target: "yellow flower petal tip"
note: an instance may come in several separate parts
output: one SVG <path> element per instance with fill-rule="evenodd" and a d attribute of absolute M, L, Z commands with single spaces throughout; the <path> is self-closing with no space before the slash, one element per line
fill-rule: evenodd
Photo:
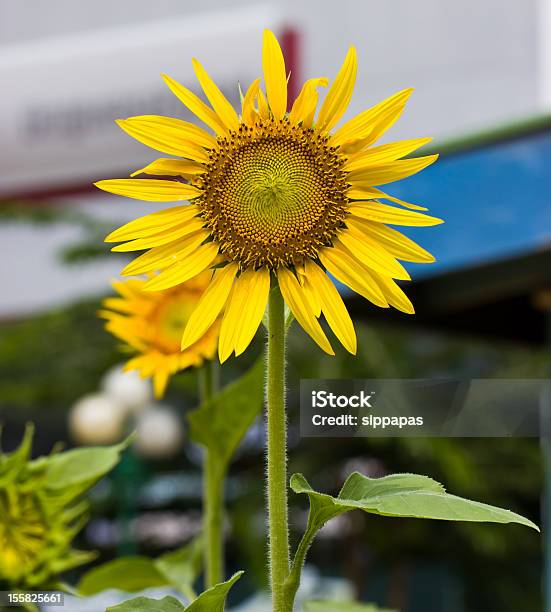
<path fill-rule="evenodd" d="M 338 126 L 352 98 L 358 69 L 358 51 L 351 45 L 334 79 L 312 78 L 306 81 L 295 100 L 288 100 L 288 76 L 282 49 L 273 31 L 265 29 L 262 38 L 262 80 L 256 79 L 240 97 L 240 116 L 197 58 L 191 62 L 202 91 L 201 97 L 166 74 L 160 74 L 170 90 L 205 126 L 153 115 L 117 119 L 117 124 L 138 142 L 172 157 L 159 157 L 133 174 L 144 177 L 98 181 L 95 186 L 110 193 L 150 202 L 173 202 L 177 204 L 127 224 L 106 236 L 106 242 L 121 242 L 111 249 L 116 252 L 145 251 L 123 269 L 123 275 L 148 274 L 140 289 L 144 304 L 204 276 L 207 280 L 202 296 L 176 343 L 179 355 L 188 354 L 212 325 L 219 324 L 218 357 L 222 362 L 245 351 L 261 323 L 272 278 L 277 277 L 284 299 L 298 322 L 326 354 L 335 354 L 320 322 L 324 320 L 340 343 L 354 355 L 358 348 L 353 324 L 343 301 L 327 272 L 380 308 L 392 307 L 413 315 L 413 305 L 394 280 L 411 279 L 402 262 L 432 263 L 433 256 L 393 227 L 438 226 L 444 220 L 419 212 L 426 209 L 381 191 L 379 187 L 407 178 L 437 161 L 438 155 L 410 157 L 432 138 L 418 138 L 379 145 L 379 141 L 401 116 L 414 88 L 404 89 Z M 164 389 L 168 375 L 183 364 L 170 361 L 157 369 L 156 388 Z M 132 362 L 132 366 L 153 376 L 153 362 Z M 319 88 L 330 85 L 318 111 Z M 133 336 L 135 345 L 144 343 Z"/>
<path fill-rule="evenodd" d="M 285 62 L 282 50 L 274 34 L 269 30 L 264 30 L 263 41 L 262 62 L 267 95 L 269 106 L 275 118 L 280 119 L 284 116 L 287 109 L 287 75 L 285 66 Z"/>

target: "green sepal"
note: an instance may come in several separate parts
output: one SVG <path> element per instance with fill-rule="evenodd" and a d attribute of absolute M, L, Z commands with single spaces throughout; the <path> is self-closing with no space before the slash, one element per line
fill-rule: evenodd
<path fill-rule="evenodd" d="M 134 436 L 130 436 L 119 444 L 111 446 L 84 447 L 56 454 L 49 457 L 46 474 L 48 487 L 52 489 L 64 489 L 71 486 L 87 485 L 98 480 L 112 469 L 119 462 L 121 454 L 129 445 Z"/>

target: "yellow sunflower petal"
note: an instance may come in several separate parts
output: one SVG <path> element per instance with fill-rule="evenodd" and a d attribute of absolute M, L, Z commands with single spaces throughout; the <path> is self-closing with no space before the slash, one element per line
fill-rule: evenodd
<path fill-rule="evenodd" d="M 196 250 L 182 261 L 179 261 L 145 283 L 144 290 L 151 291 L 157 291 L 170 288 L 186 281 L 196 276 L 211 265 L 218 254 L 218 244 L 211 242 L 197 248 Z"/>
<path fill-rule="evenodd" d="M 258 94 L 258 113 L 261 118 L 262 119 L 266 120 L 270 118 L 270 115 L 268 103 L 263 91 L 259 87 Z"/>
<path fill-rule="evenodd" d="M 151 115 L 143 115 L 115 121 L 123 130 L 138 141 L 159 151 L 181 157 L 188 158 L 200 162 L 206 162 L 210 159 L 205 149 L 213 149 L 217 147 L 216 139 L 202 129 L 190 123 L 174 118 Z"/>
<path fill-rule="evenodd" d="M 249 125 L 254 125 L 255 122 L 258 116 L 255 106 L 255 102 L 258 96 L 260 82 L 260 78 L 258 78 L 250 85 L 243 99 L 242 106 L 242 121 Z"/>
<path fill-rule="evenodd" d="M 204 103 L 201 99 L 188 89 L 167 75 L 163 74 L 162 76 L 165 82 L 174 95 L 193 113 L 202 121 L 212 129 L 217 135 L 224 135 L 227 131 L 226 127 L 213 110 Z"/>
<path fill-rule="evenodd" d="M 388 128 L 392 126 L 399 117 L 403 111 L 406 103 L 414 89 L 410 88 L 399 92 L 361 113 L 344 124 L 331 136 L 329 143 L 332 146 L 340 146 L 350 141 L 361 139 L 366 139 L 362 146 L 369 146 L 365 143 L 371 143 L 378 139 Z"/>
<path fill-rule="evenodd" d="M 153 375 L 153 381 L 154 395 L 156 399 L 161 399 L 165 392 L 170 376 L 170 374 L 168 370 L 164 368 L 160 369 L 157 369 Z"/>
<path fill-rule="evenodd" d="M 304 265 L 296 267 L 299 281 L 304 291 L 304 294 L 309 303 L 311 310 L 315 317 L 319 318 L 322 310 L 321 300 L 315 287 L 307 278 Z"/>
<path fill-rule="evenodd" d="M 320 261 L 333 276 L 348 287 L 374 304 L 381 307 L 388 307 L 388 304 L 379 286 L 373 277 L 373 273 L 365 269 L 363 265 L 346 251 L 336 249 L 332 247 L 327 247 L 319 251 Z"/>
<path fill-rule="evenodd" d="M 285 114 L 287 107 L 287 78 L 283 54 L 280 46 L 274 34 L 269 30 L 264 30 L 263 43 L 262 62 L 267 95 L 269 105 L 273 114 L 276 119 L 281 119 Z"/>
<path fill-rule="evenodd" d="M 116 246 L 111 249 L 114 252 L 127 252 L 148 249 L 161 246 L 166 245 L 175 241 L 184 239 L 188 235 L 193 234 L 201 230 L 204 224 L 203 219 L 195 218 L 183 224 L 177 225 L 152 235 L 130 241 Z"/>
<path fill-rule="evenodd" d="M 133 177 L 141 174 L 145 174 L 161 176 L 180 176 L 190 178 L 206 172 L 206 168 L 202 165 L 194 161 L 186 160 L 180 160 L 165 158 L 161 158 L 156 160 L 144 167 L 134 172 L 129 176 Z"/>
<path fill-rule="evenodd" d="M 235 349 L 236 357 L 245 351 L 255 334 L 262 320 L 266 307 L 270 286 L 270 272 L 265 267 L 258 270 L 247 270 L 238 277 L 234 284 L 231 297 L 226 308 L 220 329 L 219 352 L 220 361 L 224 362 Z"/>
<path fill-rule="evenodd" d="M 317 129 L 329 131 L 339 120 L 346 110 L 350 101 L 352 95 L 357 73 L 357 56 L 355 47 L 351 47 L 336 78 L 328 92 L 319 113 L 316 125 Z"/>
<path fill-rule="evenodd" d="M 185 369 L 191 366 L 199 367 L 203 363 L 203 359 L 197 355 L 192 351 L 185 351 L 180 354 L 177 365 L 177 369 Z M 207 357 L 208 359 L 213 358 L 211 357 Z"/>
<path fill-rule="evenodd" d="M 371 166 L 397 160 L 409 154 L 428 143 L 433 139 L 428 137 L 408 140 L 382 145 L 368 149 L 367 151 L 361 152 L 350 156 L 343 166 L 343 170 L 351 172 L 371 167 Z"/>
<path fill-rule="evenodd" d="M 311 310 L 309 303 L 300 284 L 293 273 L 285 268 L 278 268 L 277 275 L 280 289 L 284 299 L 298 322 L 303 328 L 326 353 L 333 355 L 335 354 L 329 342 L 318 321 Z"/>
<path fill-rule="evenodd" d="M 103 300 L 102 306 L 111 310 L 112 311 L 118 311 L 119 313 L 144 315 L 150 312 L 152 307 L 152 303 L 146 300 L 134 299 L 126 299 L 123 297 L 110 297 Z"/>
<path fill-rule="evenodd" d="M 126 300 L 120 297 L 116 298 L 115 297 L 111 297 L 103 300 L 102 305 L 112 311 L 117 311 L 128 314 L 135 312 L 133 305 Z M 99 311 L 105 314 L 106 318 L 110 318 L 116 316 L 113 312 L 105 311 Z"/>
<path fill-rule="evenodd" d="M 211 78 L 198 60 L 194 59 L 192 60 L 195 73 L 202 87 L 205 94 L 219 118 L 228 129 L 235 130 L 239 129 L 239 119 L 236 111 Z"/>
<path fill-rule="evenodd" d="M 145 379 L 148 375 L 147 372 L 152 372 L 152 365 L 153 361 L 150 353 L 141 355 L 135 357 L 131 359 L 124 365 L 123 370 L 127 372 L 135 370 L 138 370 L 141 377 Z"/>
<path fill-rule="evenodd" d="M 436 161 L 439 155 L 431 155 L 422 157 L 400 160 L 362 168 L 349 173 L 347 179 L 351 186 L 363 186 L 367 187 L 377 185 L 381 185 L 400 180 L 413 175 L 419 172 Z"/>
<path fill-rule="evenodd" d="M 409 314 L 414 314 L 415 312 L 413 305 L 409 299 L 396 283 L 391 278 L 376 274 L 374 274 L 375 278 L 378 283 L 380 288 L 389 304 L 404 313 Z"/>
<path fill-rule="evenodd" d="M 139 371 L 142 378 L 148 378 L 153 376 L 159 366 L 160 358 L 161 356 L 157 350 L 153 350 L 143 356 L 139 364 Z"/>
<path fill-rule="evenodd" d="M 386 199 L 405 207 L 414 210 L 425 211 L 429 208 L 407 202 L 389 195 L 382 191 L 374 187 L 355 187 L 347 190 L 347 195 L 350 199 L 357 200 Z"/>
<path fill-rule="evenodd" d="M 313 284 L 320 299 L 323 313 L 329 325 L 339 340 L 350 353 L 356 354 L 357 346 L 356 336 L 353 323 L 338 291 L 333 283 L 326 274 L 319 266 L 312 261 L 308 260 L 305 265 L 305 271 L 309 282 Z"/>
<path fill-rule="evenodd" d="M 199 213 L 199 209 L 195 205 L 191 204 L 186 206 L 177 206 L 162 210 L 136 219 L 122 226 L 108 235 L 105 239 L 105 242 L 119 242 L 143 237 L 156 234 L 172 226 L 179 225 L 184 222 L 190 220 Z"/>
<path fill-rule="evenodd" d="M 147 273 L 166 268 L 181 260 L 197 249 L 208 237 L 209 233 L 203 230 L 199 230 L 164 246 L 154 247 L 145 253 L 139 256 L 126 266 L 121 272 L 121 276 L 133 276 Z"/>
<path fill-rule="evenodd" d="M 354 201 L 349 208 L 350 213 L 354 216 L 379 223 L 386 223 L 391 225 L 414 226 L 432 226 L 444 223 L 441 219 L 421 213 L 409 211 L 376 202 L 368 201 L 362 202 L 358 201 Z"/>
<path fill-rule="evenodd" d="M 130 281 L 126 281 L 115 280 L 111 283 L 113 288 L 122 296 L 129 299 L 134 299 L 135 297 L 140 295 L 141 289 L 143 283 L 140 279 L 135 279 Z"/>
<path fill-rule="evenodd" d="M 184 350 L 201 338 L 214 322 L 223 308 L 227 300 L 238 270 L 238 265 L 234 262 L 224 267 L 215 271 L 212 279 L 191 316 L 186 326 L 182 339 L 182 350 Z"/>
<path fill-rule="evenodd" d="M 379 223 L 372 222 L 362 219 L 356 219 L 352 217 L 346 220 L 349 227 L 355 227 L 373 237 L 384 246 L 385 249 L 395 257 L 400 260 L 418 263 L 432 263 L 436 260 L 433 255 L 405 236 L 396 230 Z"/>
<path fill-rule="evenodd" d="M 201 195 L 202 191 L 191 185 L 176 181 L 168 180 L 144 179 L 113 179 L 99 181 L 93 184 L 100 189 L 110 193 L 144 201 L 163 202 L 170 202 L 184 200 L 190 200 Z"/>
<path fill-rule="evenodd" d="M 236 294 L 235 289 L 235 281 L 228 296 L 224 313 L 220 329 L 218 348 L 218 356 L 220 363 L 224 363 L 229 357 L 233 351 L 235 346 L 236 328 L 232 325 L 234 318 L 234 313 L 243 308 L 246 298 L 242 291 Z"/>
<path fill-rule="evenodd" d="M 375 240 L 364 234 L 364 232 L 358 231 L 354 226 L 350 226 L 338 234 L 338 239 L 333 241 L 334 247 L 338 250 L 346 249 L 369 268 L 384 275 L 403 280 L 409 280 L 410 276 L 403 266 L 387 251 Z"/>
<path fill-rule="evenodd" d="M 114 319 L 112 320 L 108 320 L 105 326 L 105 330 L 137 351 L 143 351 L 147 349 L 147 344 L 139 339 L 132 330 L 125 329 L 121 324 L 121 319 Z"/>
<path fill-rule="evenodd" d="M 311 128 L 313 124 L 315 113 L 318 103 L 318 98 L 317 87 L 326 87 L 328 84 L 328 79 L 323 77 L 310 79 L 305 82 L 300 93 L 294 102 L 289 115 L 290 122 L 296 124 L 302 123 L 303 127 L 307 128 Z"/>

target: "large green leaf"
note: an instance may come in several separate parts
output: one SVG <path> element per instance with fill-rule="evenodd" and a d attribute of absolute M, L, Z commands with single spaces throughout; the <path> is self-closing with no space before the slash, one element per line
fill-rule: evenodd
<path fill-rule="evenodd" d="M 92 569 L 83 575 L 77 587 L 80 594 L 86 596 L 92 595 L 108 589 L 116 589 L 131 593 L 136 592 L 152 587 L 164 586 L 170 583 L 157 567 L 153 559 L 139 556 L 129 556 L 113 560 Z"/>
<path fill-rule="evenodd" d="M 353 602 L 343 602 L 329 601 L 314 600 L 305 602 L 304 607 L 304 612 L 394 612 L 389 609 L 384 609 L 372 604 L 364 604 Z"/>
<path fill-rule="evenodd" d="M 175 598 L 171 596 L 167 596 L 161 599 L 156 599 L 145 597 L 139 597 L 129 600 L 117 605 L 108 607 L 105 612 L 180 612 L 186 609 L 183 604 Z"/>
<path fill-rule="evenodd" d="M 92 447 L 76 449 L 54 455 L 48 458 L 48 468 L 46 473 L 48 487 L 53 489 L 58 488 L 65 488 L 75 485 L 79 485 L 97 480 L 106 474 L 117 464 L 124 449 L 129 445 L 130 438 L 117 445 Z"/>
<path fill-rule="evenodd" d="M 316 534 L 326 522 L 332 518 L 355 509 L 363 510 L 368 513 L 398 517 L 409 517 L 455 521 L 510 523 L 518 523 L 540 531 L 532 521 L 511 511 L 469 500 L 447 493 L 441 484 L 426 476 L 413 474 L 395 474 L 380 478 L 370 478 L 356 472 L 348 477 L 337 497 L 314 491 L 302 474 L 296 474 L 291 477 L 290 485 L 294 492 L 309 495 L 310 509 L 306 531 L 296 551 L 291 570 L 286 582 L 286 586 L 290 599 L 294 598 L 300 582 L 300 574 L 309 548 Z"/>
<path fill-rule="evenodd" d="M 309 526 L 315 526 L 317 530 L 332 517 L 354 509 L 359 509 L 369 513 L 390 516 L 424 518 L 454 521 L 509 523 L 518 523 L 540 531 L 532 521 L 511 511 L 479 502 L 469 500 L 447 493 L 442 485 L 428 477 L 414 474 L 395 474 L 380 478 L 370 478 L 356 472 L 348 477 L 337 497 L 315 492 L 301 474 L 295 474 L 291 479 L 291 488 L 297 493 L 307 494 L 310 500 L 311 511 Z"/>
<path fill-rule="evenodd" d="M 145 597 L 140 597 L 124 602 L 121 604 L 107 608 L 106 612 L 180 612 L 184 610 L 187 612 L 224 612 L 226 598 L 228 593 L 236 581 L 242 576 L 243 571 L 235 573 L 227 582 L 218 584 L 199 595 L 190 605 L 186 607 L 173 597 L 168 597 L 158 600 Z"/>
<path fill-rule="evenodd" d="M 250 426 L 260 412 L 263 404 L 264 392 L 263 386 L 264 380 L 264 361 L 261 357 L 253 367 L 240 378 L 226 387 L 212 398 L 197 409 L 188 413 L 188 417 L 190 425 L 190 439 L 208 448 L 216 463 L 220 476 L 224 474 L 236 449 Z"/>

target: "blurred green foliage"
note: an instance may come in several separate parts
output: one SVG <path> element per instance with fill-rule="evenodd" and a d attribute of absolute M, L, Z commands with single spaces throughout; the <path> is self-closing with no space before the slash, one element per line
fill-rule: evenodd
<path fill-rule="evenodd" d="M 14 409 L 20 408 L 50 410 L 67 409 L 79 397 L 94 390 L 100 378 L 107 370 L 121 359 L 117 352 L 113 339 L 102 330 L 103 324 L 95 315 L 100 300 L 92 300 L 73 305 L 64 309 L 58 309 L 30 318 L 12 322 L 3 322 L 0 329 L 0 407 Z"/>

